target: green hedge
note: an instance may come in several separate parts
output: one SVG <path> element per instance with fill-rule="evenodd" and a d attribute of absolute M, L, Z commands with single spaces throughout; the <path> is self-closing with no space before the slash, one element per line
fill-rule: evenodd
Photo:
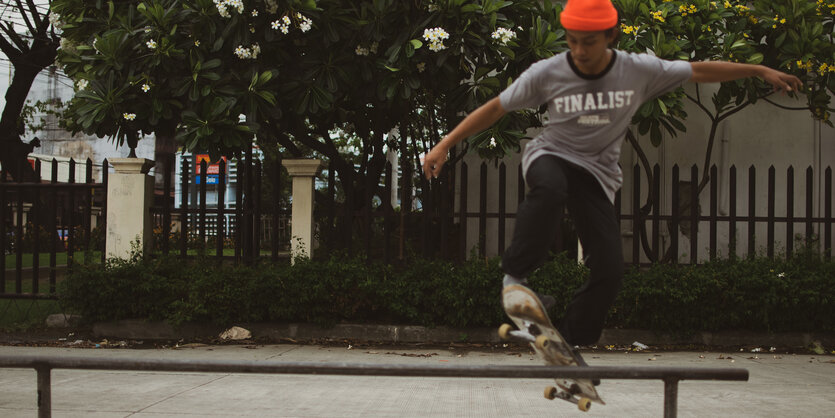
<path fill-rule="evenodd" d="M 77 267 L 60 286 L 63 306 L 92 322 L 128 318 L 145 318 L 178 324 L 187 321 L 209 321 L 224 325 L 242 322 L 269 321 L 315 322 L 324 326 L 342 322 L 390 323 L 461 327 L 495 326 L 506 320 L 500 306 L 501 273 L 498 259 L 474 259 L 460 266 L 443 261 L 415 259 L 399 267 L 364 262 L 361 258 L 336 255 L 322 260 L 302 260 L 293 265 L 265 264 L 254 266 L 220 266 L 213 260 L 184 261 L 173 258 L 149 260 L 114 261 Z M 659 265 L 626 271 L 623 288 L 612 310 L 606 327 L 636 328 L 683 335 L 701 331 L 740 330 L 781 332 L 788 331 L 835 331 L 835 263 L 821 261 L 818 257 L 801 255 L 787 260 L 722 260 L 698 266 Z M 588 270 L 563 256 L 557 256 L 530 278 L 534 289 L 554 295 L 558 302 L 551 317 L 558 318 L 576 288 L 587 278 Z"/>

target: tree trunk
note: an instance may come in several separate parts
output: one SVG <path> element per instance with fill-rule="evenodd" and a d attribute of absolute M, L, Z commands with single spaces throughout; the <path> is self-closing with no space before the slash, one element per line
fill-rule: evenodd
<path fill-rule="evenodd" d="M 12 55 L 4 48 L 14 68 L 14 75 L 5 96 L 6 104 L 0 117 L 0 147 L 3 151 L 0 155 L 0 161 L 4 170 L 12 174 L 19 181 L 35 181 L 34 171 L 26 159 L 34 144 L 24 144 L 20 137 L 24 134 L 25 128 L 20 120 L 21 113 L 34 80 L 41 71 L 53 63 L 57 54 L 58 42 L 36 38 L 29 50 Z"/>
<path fill-rule="evenodd" d="M 4 171 L 8 172 L 17 181 L 35 181 L 34 171 L 28 162 L 27 156 L 32 151 L 34 144 L 26 144 L 22 142 L 21 137 L 25 132 L 25 128 L 19 118 L 30 88 L 39 72 L 40 68 L 29 68 L 25 66 L 16 66 L 11 84 L 6 93 L 6 104 L 0 119 L 0 148 L 4 150 L 0 155 L 0 160 Z"/>

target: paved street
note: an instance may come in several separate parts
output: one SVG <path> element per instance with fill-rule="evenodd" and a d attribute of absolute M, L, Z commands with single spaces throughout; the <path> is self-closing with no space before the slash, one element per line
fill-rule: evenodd
<path fill-rule="evenodd" d="M 188 417 L 192 416 L 361 417 L 418 416 L 423 417 L 597 416 L 642 417 L 663 415 L 663 382 L 640 380 L 604 380 L 599 390 L 607 405 L 594 405 L 589 413 L 579 412 L 575 406 L 559 400 L 549 401 L 541 396 L 548 379 L 479 379 L 376 377 L 110 371 L 54 370 L 52 374 L 53 417 Z M 835 407 L 835 356 L 738 352 L 584 352 L 591 366 L 666 366 L 747 368 L 751 373 L 749 382 L 682 381 L 679 388 L 679 416 L 750 416 L 755 417 L 830 416 Z M 0 346 L 0 355 L 90 356 L 100 358 L 220 360 L 421 364 L 492 365 L 539 365 L 537 358 L 525 349 L 492 349 L 360 346 L 277 345 L 202 346 L 174 349 L 103 349 L 43 348 Z M 0 369 L 0 417 L 36 417 L 36 374 L 32 369 Z"/>

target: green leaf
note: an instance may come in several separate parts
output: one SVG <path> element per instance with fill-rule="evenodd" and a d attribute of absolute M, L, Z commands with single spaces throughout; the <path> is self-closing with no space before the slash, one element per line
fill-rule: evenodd
<path fill-rule="evenodd" d="M 777 48 L 780 48 L 784 42 L 786 38 L 787 34 L 787 32 L 782 32 L 775 40 L 774 46 Z"/>
<path fill-rule="evenodd" d="M 661 111 L 665 116 L 668 112 L 667 107 L 662 99 L 657 99 L 657 101 L 658 105 L 661 110 Z"/>
<path fill-rule="evenodd" d="M 420 49 L 423 45 L 423 44 L 420 40 L 416 39 L 412 39 L 410 42 L 410 43 L 415 50 Z"/>

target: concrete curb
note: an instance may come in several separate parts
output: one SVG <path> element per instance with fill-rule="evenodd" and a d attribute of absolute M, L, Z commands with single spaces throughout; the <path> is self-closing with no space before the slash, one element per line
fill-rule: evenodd
<path fill-rule="evenodd" d="M 459 329 L 444 327 L 429 328 L 421 326 L 403 325 L 339 324 L 327 329 L 313 324 L 244 323 L 237 325 L 251 331 L 253 338 L 270 342 L 323 340 L 342 340 L 399 343 L 452 343 L 457 342 L 480 343 L 500 343 L 496 328 Z M 650 331 L 642 330 L 605 329 L 597 345 L 630 345 L 635 341 L 652 346 L 677 345 L 695 345 L 725 347 L 740 346 L 807 347 L 816 341 L 826 346 L 835 346 L 835 333 L 758 333 L 745 331 L 703 332 L 687 337 L 679 337 L 668 335 L 658 335 Z M 152 322 L 141 320 L 122 320 L 95 324 L 91 330 L 95 338 L 147 340 L 172 340 L 206 338 L 216 338 L 226 328 L 204 323 L 188 323 L 176 328 L 164 322 Z"/>

